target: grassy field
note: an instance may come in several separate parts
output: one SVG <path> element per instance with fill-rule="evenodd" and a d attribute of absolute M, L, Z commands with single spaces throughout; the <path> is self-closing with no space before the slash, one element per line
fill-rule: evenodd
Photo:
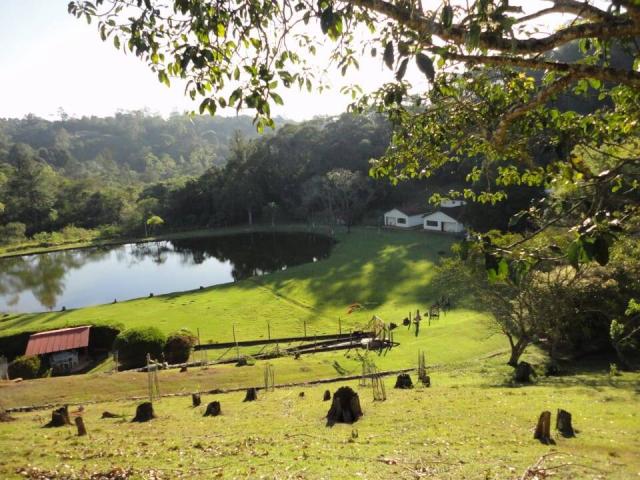
<path fill-rule="evenodd" d="M 146 424 L 130 424 L 137 402 L 127 401 L 85 406 L 84 417 L 90 436 L 75 437 L 75 427 L 43 429 L 50 412 L 18 414 L 16 422 L 0 423 L 0 478 L 21 478 L 17 471 L 30 465 L 48 472 L 46 478 L 88 478 L 88 472 L 106 472 L 118 467 L 132 470 L 132 478 L 324 478 L 328 479 L 371 478 L 508 479 L 521 477 L 525 469 L 547 454 L 546 467 L 563 466 L 549 470 L 555 478 L 628 479 L 640 475 L 640 413 L 638 409 L 638 375 L 628 374 L 613 378 L 595 373 L 541 380 L 533 386 L 518 388 L 504 386 L 508 370 L 501 365 L 503 357 L 431 371 L 433 387 L 410 390 L 393 390 L 393 378 L 386 378 L 387 401 L 373 402 L 370 387 L 358 387 L 357 382 L 348 383 L 359 392 L 365 417 L 353 425 L 326 426 L 324 418 L 330 404 L 320 401 L 325 388 L 335 391 L 341 384 L 291 388 L 259 393 L 258 402 L 243 403 L 243 392 L 203 396 L 203 407 L 192 408 L 188 397 L 166 398 L 154 403 L 158 418 Z M 571 411 L 578 431 L 576 438 L 563 438 L 554 432 L 555 445 L 543 445 L 531 438 L 537 415 L 546 408 L 554 413 L 558 407 Z M 202 416 L 207 401 L 220 400 L 224 415 L 214 418 Z M 99 419 L 104 410 L 126 415 L 126 419 Z M 53 471 L 70 476 L 53 476 Z"/>
<path fill-rule="evenodd" d="M 50 411 L 14 414 L 18 421 L 0 424 L 0 478 L 88 478 L 92 472 L 107 472 L 117 467 L 131 470 L 131 478 L 391 478 L 490 479 L 521 478 L 526 468 L 548 454 L 544 463 L 557 478 L 629 479 L 640 476 L 640 375 L 628 373 L 611 378 L 603 364 L 575 366 L 571 376 L 538 378 L 532 386 L 514 387 L 510 380 L 511 368 L 505 366 L 507 342 L 492 331 L 491 319 L 477 307 L 467 289 L 452 291 L 434 266 L 451 245 L 448 237 L 412 232 L 392 232 L 358 229 L 353 234 L 338 234 L 339 242 L 328 259 L 259 278 L 211 288 L 65 312 L 5 316 L 0 323 L 0 335 L 93 322 L 118 322 L 129 326 L 153 324 L 168 332 L 184 327 L 200 329 L 202 341 L 229 341 L 234 323 L 240 340 L 266 337 L 268 320 L 272 336 L 302 335 L 306 323 L 308 335 L 336 332 L 340 317 L 343 330 L 362 327 L 374 314 L 400 325 L 409 311 L 427 306 L 444 294 L 452 297 L 453 310 L 429 326 L 425 321 L 418 336 L 401 325 L 394 333 L 399 346 L 384 354 L 368 353 L 381 371 L 416 367 L 418 350 L 425 350 L 433 387 L 406 391 L 392 390 L 394 377 L 386 378 L 388 400 L 374 403 L 370 387 L 358 387 L 357 380 L 347 383 L 359 391 L 365 416 L 353 426 L 324 426 L 328 404 L 321 401 L 324 389 L 336 390 L 341 383 L 283 388 L 270 393 L 260 392 L 258 402 L 242 404 L 243 392 L 205 395 L 202 401 L 221 400 L 223 416 L 203 419 L 204 406 L 193 409 L 187 396 L 164 398 L 154 404 L 158 418 L 147 424 L 130 424 L 137 402 L 130 398 L 147 394 L 147 375 L 140 372 L 106 373 L 108 365 L 84 375 L 41 379 L 16 383 L 0 383 L 0 404 L 7 407 L 53 403 L 82 403 L 90 437 L 76 438 L 73 428 L 43 429 Z M 161 393 L 184 393 L 262 385 L 265 361 L 249 366 L 220 365 L 181 373 L 176 370 L 158 372 Z M 276 384 L 296 383 L 360 372 L 359 352 L 338 352 L 273 359 Z M 569 439 L 554 435 L 556 445 L 545 446 L 532 439 L 532 429 L 541 410 L 570 410 L 579 435 Z M 100 420 L 104 410 L 127 415 L 125 420 Z M 534 364 L 542 364 L 543 356 L 534 349 L 525 357 Z M 365 308 L 347 316 L 347 305 L 359 301 Z"/>

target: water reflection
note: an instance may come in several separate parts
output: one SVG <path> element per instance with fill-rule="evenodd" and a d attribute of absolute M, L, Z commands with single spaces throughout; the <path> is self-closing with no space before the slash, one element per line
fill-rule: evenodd
<path fill-rule="evenodd" d="M 115 247 L 74 250 L 0 259 L 0 311 L 32 311 L 45 309 L 74 308 L 95 304 L 146 296 L 150 293 L 158 294 L 197 288 L 201 285 L 214 285 L 264 274 L 327 257 L 334 242 L 328 237 L 301 233 L 255 233 L 124 245 Z"/>

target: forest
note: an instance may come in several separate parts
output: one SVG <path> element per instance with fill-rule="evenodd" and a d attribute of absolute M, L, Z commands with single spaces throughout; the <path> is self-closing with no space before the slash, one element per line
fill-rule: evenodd
<path fill-rule="evenodd" d="M 259 222 L 303 221 L 351 225 L 361 220 L 377 226 L 384 210 L 396 206 L 416 206 L 427 209 L 429 195 L 446 192 L 462 182 L 472 167 L 472 162 L 441 170 L 428 179 L 406 181 L 396 189 L 388 180 L 370 178 L 370 160 L 382 156 L 389 146 L 392 126 L 383 116 L 375 113 L 350 114 L 295 123 L 278 119 L 278 128 L 259 136 L 249 117 L 193 117 L 176 115 L 166 119 L 134 111 L 108 118 L 66 118 L 51 122 L 37 117 L 0 120 L 0 244 L 18 244 L 28 238 L 54 244 L 56 239 L 79 240 L 89 235 L 85 230 L 96 230 L 103 237 L 146 234 L 151 229 L 166 231 L 190 228 L 225 226 Z M 507 228 L 508 217 L 541 193 L 541 189 L 512 189 L 512 201 L 492 206 L 469 204 L 467 221 L 478 229 Z M 146 224 L 152 218 L 161 225 Z"/>

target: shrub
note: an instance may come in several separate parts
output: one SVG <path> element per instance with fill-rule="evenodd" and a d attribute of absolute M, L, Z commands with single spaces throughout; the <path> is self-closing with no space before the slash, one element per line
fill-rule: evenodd
<path fill-rule="evenodd" d="M 4 225 L 0 225 L 0 244 L 6 245 L 23 242 L 26 238 L 25 233 L 26 229 L 26 225 L 22 223 L 15 222 L 11 222 Z"/>
<path fill-rule="evenodd" d="M 90 332 L 89 347 L 93 352 L 102 351 L 110 351 L 114 344 L 115 340 L 118 335 L 125 328 L 120 324 L 115 324 L 111 325 L 92 325 Z"/>
<path fill-rule="evenodd" d="M 166 361 L 172 364 L 183 363 L 187 362 L 191 353 L 193 347 L 196 343 L 197 339 L 189 330 L 183 329 L 170 335 L 166 343 L 164 350 Z"/>
<path fill-rule="evenodd" d="M 20 356 L 13 360 L 9 365 L 9 374 L 10 378 L 15 378 L 32 379 L 38 377 L 41 369 L 41 362 L 39 356 Z"/>
<path fill-rule="evenodd" d="M 157 327 L 139 327 L 137 328 L 132 328 L 120 333 L 116 338 L 114 344 L 114 349 L 118 351 L 118 358 L 121 364 L 125 368 L 138 368 L 146 365 L 146 356 L 148 352 L 153 359 L 160 359 L 166 342 L 166 337 Z"/>

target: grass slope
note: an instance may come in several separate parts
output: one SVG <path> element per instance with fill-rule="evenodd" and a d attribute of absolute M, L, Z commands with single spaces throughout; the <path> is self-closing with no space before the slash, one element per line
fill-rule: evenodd
<path fill-rule="evenodd" d="M 155 325 L 168 333 L 184 327 L 200 330 L 202 342 L 232 340 L 232 327 L 235 323 L 238 340 L 267 337 L 267 321 L 271 323 L 271 336 L 301 335 L 306 321 L 308 334 L 335 332 L 338 328 L 338 318 L 342 317 L 344 330 L 365 324 L 374 313 L 386 320 L 400 322 L 410 309 L 423 308 L 446 292 L 454 298 L 464 292 L 450 292 L 434 287 L 430 283 L 439 251 L 448 251 L 451 241 L 449 237 L 412 232 L 379 232 L 375 230 L 357 229 L 351 234 L 340 234 L 334 251 L 328 259 L 292 268 L 266 276 L 195 291 L 177 293 L 62 312 L 6 315 L 0 320 L 0 336 L 26 331 L 34 331 L 74 325 L 97 323 L 121 323 L 127 326 Z M 347 305 L 356 302 L 362 303 L 366 310 L 346 316 Z"/>

